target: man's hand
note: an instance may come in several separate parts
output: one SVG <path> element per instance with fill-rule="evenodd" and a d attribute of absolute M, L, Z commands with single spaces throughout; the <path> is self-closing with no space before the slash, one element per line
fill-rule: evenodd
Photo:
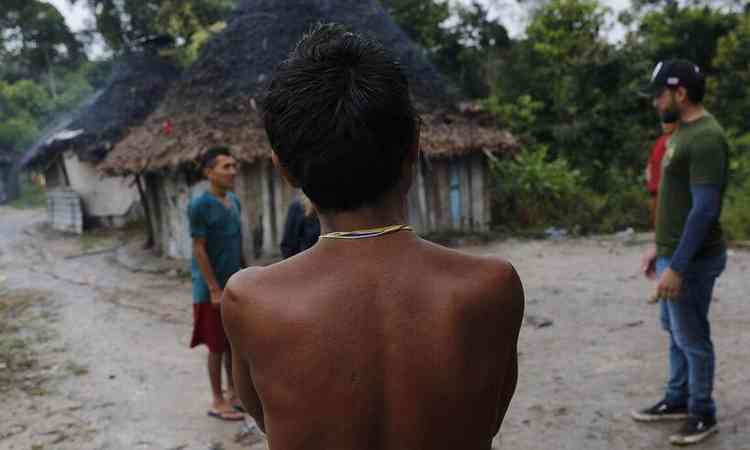
<path fill-rule="evenodd" d="M 641 255 L 640 268 L 641 272 L 650 280 L 656 280 L 656 269 L 655 265 L 656 259 L 656 245 L 652 245 Z"/>
<path fill-rule="evenodd" d="M 210 296 L 211 304 L 216 308 L 217 308 L 221 305 L 221 301 L 223 293 L 223 290 L 219 289 L 210 289 Z"/>
<path fill-rule="evenodd" d="M 670 268 L 667 268 L 660 277 L 656 291 L 656 297 L 660 299 L 676 300 L 680 294 L 682 282 L 682 276 Z"/>

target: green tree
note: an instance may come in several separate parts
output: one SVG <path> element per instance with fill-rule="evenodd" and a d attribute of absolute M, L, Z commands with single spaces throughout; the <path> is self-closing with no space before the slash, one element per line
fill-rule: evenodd
<path fill-rule="evenodd" d="M 440 71 L 459 88 L 463 95 L 473 98 L 487 97 L 490 93 L 494 78 L 496 78 L 502 53 L 510 47 L 510 41 L 506 28 L 497 21 L 489 19 L 489 11 L 481 2 L 473 1 L 468 5 L 437 0 L 380 0 L 381 4 L 399 26 L 415 41 L 427 50 L 432 60 Z"/>
<path fill-rule="evenodd" d="M 97 31 L 102 35 L 109 46 L 117 52 L 138 49 L 145 41 L 164 34 L 170 35 L 181 46 L 189 46 L 199 34 L 225 18 L 236 4 L 237 0 L 130 0 L 126 1 L 110 0 L 76 0 L 82 2 L 86 2 L 95 14 Z"/>
<path fill-rule="evenodd" d="M 617 134 L 623 120 L 616 117 L 625 109 L 639 107 L 633 95 L 620 95 L 627 87 L 631 74 L 623 54 L 604 40 L 601 34 L 609 11 L 594 0 L 553 0 L 539 7 L 533 14 L 524 39 L 514 43 L 505 60 L 505 70 L 497 80 L 494 111 L 520 107 L 527 103 L 524 98 L 529 97 L 543 106 L 534 112 L 535 123 L 525 125 L 533 142 L 549 146 L 548 158 L 563 156 L 573 167 L 581 169 L 591 184 L 601 190 L 606 188 L 607 169 L 612 166 L 627 165 L 637 155 L 629 155 L 622 152 L 623 137 Z"/>
<path fill-rule="evenodd" d="M 63 68 L 68 69 L 76 67 L 85 57 L 82 50 L 82 45 L 67 26 L 63 17 L 53 5 L 36 0 L 3 0 L 0 7 L 0 78 L 11 81 L 23 78 L 39 79 L 45 76 L 50 76 L 53 69 Z M 55 91 L 53 79 L 51 87 Z"/>
<path fill-rule="evenodd" d="M 629 44 L 639 46 L 644 58 L 650 60 L 654 65 L 656 61 L 672 58 L 685 58 L 694 62 L 708 75 L 715 73 L 713 63 L 719 39 L 731 32 L 738 24 L 738 14 L 707 5 L 701 6 L 682 7 L 677 3 L 669 3 L 665 8 L 648 12 L 642 19 L 636 32 L 632 34 Z"/>
<path fill-rule="evenodd" d="M 380 0 L 381 5 L 409 37 L 428 50 L 433 51 L 445 44 L 448 33 L 441 27 L 451 14 L 450 4 L 446 1 L 426 0 Z"/>
<path fill-rule="evenodd" d="M 87 69 L 85 65 L 77 70 L 60 73 L 58 81 L 58 94 L 52 95 L 47 84 L 28 79 L 9 82 L 0 80 L 0 147 L 13 149 L 20 153 L 37 140 L 40 136 L 41 131 L 48 126 L 61 114 L 72 110 L 93 93 L 93 89 L 87 79 Z"/>
<path fill-rule="evenodd" d="M 719 39 L 713 65 L 717 72 L 717 76 L 712 79 L 710 84 L 713 95 L 712 102 L 716 111 L 720 113 L 725 127 L 738 134 L 750 132 L 750 68 L 747 63 L 750 59 L 750 14 L 744 14 L 735 29 Z"/>
<path fill-rule="evenodd" d="M 36 118 L 49 114 L 54 107 L 53 102 L 46 89 L 30 80 L 22 80 L 11 84 L 0 80 L 0 146 L 17 150 L 31 144 L 39 132 L 39 129 Z"/>
<path fill-rule="evenodd" d="M 442 46 L 436 51 L 433 57 L 440 69 L 458 85 L 462 92 L 472 98 L 483 98 L 491 94 L 494 80 L 502 75 L 502 59 L 510 48 L 511 42 L 506 28 L 498 21 L 489 19 L 489 10 L 482 4 L 474 0 L 470 5 L 455 4 L 453 23 L 447 29 L 447 35 Z"/>

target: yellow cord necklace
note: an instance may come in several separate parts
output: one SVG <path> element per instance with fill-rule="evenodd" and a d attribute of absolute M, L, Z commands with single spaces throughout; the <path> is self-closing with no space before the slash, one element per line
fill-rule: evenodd
<path fill-rule="evenodd" d="M 332 232 L 320 236 L 320 239 L 362 239 L 373 238 L 401 231 L 413 231 L 413 227 L 406 225 L 393 225 L 375 228 L 341 232 Z"/>

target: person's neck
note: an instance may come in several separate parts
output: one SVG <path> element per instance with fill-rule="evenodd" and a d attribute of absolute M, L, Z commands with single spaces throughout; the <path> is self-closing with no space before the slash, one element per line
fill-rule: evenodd
<path fill-rule="evenodd" d="M 218 186 L 214 184 L 210 184 L 209 191 L 210 193 L 219 199 L 223 199 L 226 197 L 227 189 L 225 189 L 220 186 Z"/>
<path fill-rule="evenodd" d="M 377 203 L 379 204 L 367 206 L 351 211 L 328 213 L 319 213 L 319 218 L 321 229 L 321 234 L 325 234 L 335 232 L 345 232 L 376 228 L 385 226 L 405 224 L 407 219 L 405 198 L 401 200 L 395 199 L 390 200 Z"/>
<path fill-rule="evenodd" d="M 681 121 L 685 123 L 690 123 L 695 121 L 703 117 L 706 113 L 705 108 L 701 105 L 693 105 L 686 107 L 685 111 L 681 115 Z"/>

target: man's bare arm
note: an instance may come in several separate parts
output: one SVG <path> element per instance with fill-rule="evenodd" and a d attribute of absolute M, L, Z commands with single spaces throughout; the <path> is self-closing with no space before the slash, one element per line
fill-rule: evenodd
<path fill-rule="evenodd" d="M 514 343 L 510 358 L 507 364 L 507 370 L 500 389 L 498 403 L 497 419 L 494 432 L 496 435 L 500 428 L 508 409 L 511 400 L 517 386 L 518 372 L 518 362 L 516 345 Z"/>
<path fill-rule="evenodd" d="M 510 291 L 510 297 L 502 303 L 502 311 L 497 325 L 499 330 L 506 330 L 502 338 L 510 346 L 509 351 L 500 352 L 501 359 L 500 364 L 507 368 L 499 391 L 497 417 L 495 428 L 495 434 L 498 432 L 506 414 L 517 385 L 518 375 L 518 361 L 517 344 L 524 313 L 525 301 L 522 283 L 517 273 L 513 267 L 508 264 L 503 280 L 504 289 L 499 291 L 505 293 Z"/>
<path fill-rule="evenodd" d="M 263 408 L 252 379 L 250 363 L 247 358 L 248 351 L 247 336 L 243 331 L 248 329 L 247 323 L 243 323 L 243 313 L 236 297 L 232 292 L 232 279 L 224 291 L 222 303 L 222 317 L 226 333 L 232 348 L 232 371 L 235 390 L 245 408 L 254 419 L 261 430 L 265 433 L 265 428 Z"/>
<path fill-rule="evenodd" d="M 232 354 L 233 365 L 232 370 L 235 389 L 243 405 L 247 411 L 253 418 L 260 429 L 265 433 L 264 414 L 262 404 L 255 389 L 250 373 L 250 367 L 246 360 L 237 351 L 233 351 Z"/>
<path fill-rule="evenodd" d="M 193 240 L 193 253 L 195 257 L 202 275 L 208 287 L 211 294 L 211 299 L 212 303 L 216 303 L 219 299 L 221 294 L 221 289 L 217 281 L 206 250 L 206 238 L 196 237 Z"/>

